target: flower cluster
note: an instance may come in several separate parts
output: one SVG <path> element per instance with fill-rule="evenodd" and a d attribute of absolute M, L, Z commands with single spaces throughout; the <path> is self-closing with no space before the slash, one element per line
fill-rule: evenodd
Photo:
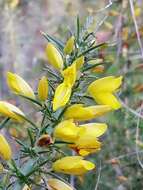
<path fill-rule="evenodd" d="M 22 184 L 31 185 L 31 177 L 29 180 L 28 178 L 31 174 L 35 174 L 37 170 L 49 161 L 43 160 L 45 151 L 50 153 L 49 157 L 52 164 L 51 171 L 80 176 L 95 168 L 95 164 L 83 158 L 88 155 L 96 152 L 101 149 L 102 143 L 99 138 L 107 131 L 107 124 L 103 123 L 94 122 L 95 118 L 102 116 L 110 111 L 119 109 L 121 105 L 115 94 L 121 85 L 122 81 L 122 76 L 117 77 L 113 76 L 109 76 L 97 79 L 95 71 L 100 64 L 93 56 L 92 58 L 93 51 L 101 47 L 106 44 L 98 44 L 98 45 L 86 43 L 88 36 L 84 39 L 80 39 L 74 36 L 71 36 L 65 45 L 62 44 L 45 34 L 44 34 L 48 41 L 46 49 L 46 56 L 51 66 L 46 69 L 50 77 L 43 76 L 40 80 L 37 86 L 37 92 L 35 93 L 28 83 L 17 74 L 9 72 L 7 74 L 7 83 L 10 89 L 13 93 L 22 97 L 30 101 L 35 105 L 39 107 L 42 114 L 42 121 L 40 126 L 38 126 L 33 122 L 17 107 L 5 101 L 0 101 L 0 114 L 7 117 L 4 125 L 10 118 L 19 122 L 27 121 L 32 125 L 31 130 L 28 131 L 31 141 L 31 149 L 27 148 L 21 141 L 16 140 L 23 148 L 24 156 L 30 158 L 34 156 L 41 159 L 40 163 L 36 161 L 37 166 L 36 169 L 26 175 L 27 179 L 20 177 L 20 170 L 17 176 Z M 0 155 L 4 160 L 8 160 L 12 159 L 12 151 L 4 136 L 0 133 Z M 70 190 L 73 188 L 58 179 L 51 178 L 47 180 L 49 186 L 53 189 L 65 189 Z M 74 151 L 78 155 L 72 156 L 61 156 L 60 158 L 56 158 L 55 151 L 59 152 L 65 144 L 70 149 Z M 88 77 L 92 71 L 94 73 L 91 78 L 95 80 L 90 81 Z M 43 150 L 44 151 L 39 151 L 38 147 Z M 91 60 L 96 62 L 91 64 Z M 14 161 L 12 163 L 11 169 L 13 167 Z M 54 158 L 50 156 L 54 154 Z"/>

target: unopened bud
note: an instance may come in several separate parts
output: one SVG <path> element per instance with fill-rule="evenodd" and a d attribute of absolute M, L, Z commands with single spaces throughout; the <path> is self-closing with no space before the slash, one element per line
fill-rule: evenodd
<path fill-rule="evenodd" d="M 45 134 L 43 135 L 39 138 L 39 139 L 37 143 L 38 146 L 43 147 L 47 146 L 53 143 L 53 141 L 50 135 L 46 134 Z"/>

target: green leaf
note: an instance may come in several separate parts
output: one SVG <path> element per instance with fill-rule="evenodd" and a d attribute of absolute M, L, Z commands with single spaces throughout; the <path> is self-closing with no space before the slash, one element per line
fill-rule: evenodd
<path fill-rule="evenodd" d="M 79 16 L 78 14 L 76 22 L 77 28 L 77 42 L 79 45 L 79 41 L 80 31 L 80 23 Z"/>
<path fill-rule="evenodd" d="M 34 128 L 34 129 L 39 130 L 38 126 L 32 121 L 26 117 L 22 115 L 17 113 L 18 112 L 13 112 L 22 118 L 24 119 L 22 120 L 24 120 L 31 124 Z"/>
<path fill-rule="evenodd" d="M 18 95 L 20 96 L 38 105 L 42 107 L 42 104 L 38 101 L 29 97 L 22 95 Z"/>
<path fill-rule="evenodd" d="M 30 141 L 31 145 L 31 147 L 34 147 L 34 141 L 31 129 L 29 127 L 27 130 Z"/>
<path fill-rule="evenodd" d="M 3 120 L 0 124 L 0 129 L 3 129 L 9 121 L 10 119 L 11 118 L 7 118 Z"/>
<path fill-rule="evenodd" d="M 20 140 L 19 139 L 15 139 L 17 143 L 25 148 L 27 148 L 27 145 Z"/>
<path fill-rule="evenodd" d="M 41 33 L 48 41 L 49 42 L 54 43 L 57 47 L 58 45 L 58 47 L 63 53 L 64 45 L 60 40 L 59 40 L 52 37 L 48 34 L 44 32 L 41 32 Z"/>
<path fill-rule="evenodd" d="M 91 69 L 96 67 L 97 66 L 105 64 L 103 63 L 97 63 L 99 64 L 94 64 L 90 65 L 92 64 L 89 65 L 89 63 L 84 69 L 83 67 L 82 72 L 84 72 Z"/>
<path fill-rule="evenodd" d="M 91 47 L 88 49 L 82 52 L 82 53 L 78 55 L 78 57 L 82 56 L 90 52 L 91 51 L 95 50 L 93 49 L 99 49 L 97 48 L 107 46 L 107 43 L 102 43 L 100 44 L 99 44 L 95 46 Z"/>

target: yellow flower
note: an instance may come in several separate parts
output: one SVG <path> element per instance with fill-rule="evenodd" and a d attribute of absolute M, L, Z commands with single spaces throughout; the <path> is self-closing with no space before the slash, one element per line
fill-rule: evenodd
<path fill-rule="evenodd" d="M 64 174 L 78 175 L 82 175 L 91 170 L 95 168 L 95 166 L 92 162 L 84 160 L 83 157 L 79 156 L 66 156 L 68 157 L 64 157 L 60 159 L 53 163 L 53 170 L 57 172 L 66 173 Z"/>
<path fill-rule="evenodd" d="M 76 69 L 78 70 L 83 66 L 84 62 L 84 56 L 82 56 L 78 58 L 72 63 L 76 65 Z"/>
<path fill-rule="evenodd" d="M 86 156 L 92 153 L 96 152 L 100 150 L 101 144 L 98 140 L 97 138 L 104 134 L 105 133 L 107 129 L 107 125 L 104 123 L 89 123 L 87 124 L 79 125 L 79 129 L 78 136 L 77 140 L 76 140 L 74 145 L 70 145 L 70 147 L 74 149 L 78 154 L 82 156 Z"/>
<path fill-rule="evenodd" d="M 46 77 L 44 75 L 39 82 L 38 87 L 38 98 L 42 101 L 46 101 L 46 100 L 48 97 L 48 81 Z"/>
<path fill-rule="evenodd" d="M 121 104 L 113 94 L 109 93 L 98 93 L 98 94 L 94 96 L 95 95 L 93 95 L 96 102 L 100 104 L 110 105 L 112 108 L 113 109 L 117 110 L 118 109 L 121 107 Z"/>
<path fill-rule="evenodd" d="M 1 133 L 0 135 L 0 155 L 2 158 L 2 159 L 6 160 L 10 160 L 12 157 L 12 152 L 10 147 L 7 141 L 3 135 Z"/>
<path fill-rule="evenodd" d="M 32 89 L 21 77 L 16 74 L 9 72 L 7 74 L 7 82 L 10 89 L 16 94 L 22 95 L 30 98 L 35 99 L 35 97 L 34 93 Z"/>
<path fill-rule="evenodd" d="M 20 115 L 25 116 L 24 114 L 20 109 L 13 105 L 9 103 L 4 101 L 0 101 L 0 114 L 2 114 L 3 115 L 11 118 L 18 121 L 23 121 L 22 117 L 20 117 Z"/>
<path fill-rule="evenodd" d="M 92 136 L 96 138 L 101 136 L 102 135 L 106 132 L 108 126 L 104 123 L 89 123 L 87 124 L 79 125 L 80 129 L 78 135 L 78 136 L 82 137 L 80 136 L 90 136 L 90 137 Z"/>
<path fill-rule="evenodd" d="M 109 106 L 103 105 L 92 106 L 84 107 L 84 104 L 75 104 L 71 106 L 65 111 L 64 117 L 67 119 L 73 118 L 73 119 L 77 121 L 81 121 L 90 120 L 95 118 L 99 116 L 101 116 L 107 112 L 108 112 L 112 109 Z"/>
<path fill-rule="evenodd" d="M 63 71 L 62 70 L 62 74 L 64 78 L 64 82 L 72 86 L 73 86 L 76 80 L 77 74 L 76 70 L 76 66 L 77 65 L 73 64 L 72 65 L 68 67 Z"/>
<path fill-rule="evenodd" d="M 59 108 L 65 106 L 68 102 L 70 98 L 71 94 L 71 85 L 69 84 L 67 84 L 63 82 L 63 83 L 60 84 L 56 89 L 53 101 L 53 110 L 55 111 Z"/>
<path fill-rule="evenodd" d="M 54 45 L 52 43 L 48 43 L 47 47 L 46 48 L 46 55 L 48 59 L 48 60 L 52 66 L 59 70 L 62 70 L 63 68 L 63 60 L 61 55 Z"/>
<path fill-rule="evenodd" d="M 97 80 L 93 82 L 89 85 L 88 90 L 89 94 L 94 98 L 96 102 L 100 104 L 107 105 L 111 106 L 112 109 L 119 109 L 121 106 L 120 102 L 117 99 L 114 95 L 113 93 L 115 93 L 120 86 L 122 82 L 122 76 L 118 77 L 110 76 L 109 77 L 105 77 Z"/>
<path fill-rule="evenodd" d="M 74 124 L 72 118 L 71 120 L 67 120 L 63 121 L 57 125 L 54 131 L 54 137 L 57 138 L 58 138 L 66 142 L 73 142 L 77 139 L 79 128 Z"/>
<path fill-rule="evenodd" d="M 58 179 L 54 178 L 50 178 L 49 180 L 48 178 L 48 184 L 52 189 L 50 190 L 74 190 L 71 186 Z"/>
<path fill-rule="evenodd" d="M 94 92 L 100 92 L 98 91 L 103 92 L 101 91 L 108 92 L 114 92 L 121 86 L 122 80 L 122 76 L 119 77 L 109 76 L 107 77 L 106 77 L 96 80 L 90 84 L 89 88 L 88 89 Z"/>
<path fill-rule="evenodd" d="M 66 43 L 65 47 L 64 48 L 64 53 L 67 54 L 71 54 L 74 49 L 74 45 L 75 37 L 73 36 L 71 36 Z"/>
<path fill-rule="evenodd" d="M 74 151 L 75 149 L 77 153 L 82 156 L 86 156 L 92 153 L 94 153 L 100 150 L 101 148 L 101 142 L 97 141 L 99 140 L 93 136 L 88 135 L 84 135 L 80 137 L 79 137 L 77 141 L 76 141 L 74 145 L 70 145 L 70 147 L 74 149 Z"/>

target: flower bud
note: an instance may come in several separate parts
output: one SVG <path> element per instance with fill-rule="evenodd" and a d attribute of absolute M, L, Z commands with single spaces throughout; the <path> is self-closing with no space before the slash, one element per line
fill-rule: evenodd
<path fill-rule="evenodd" d="M 44 101 L 46 101 L 48 97 L 48 82 L 46 77 L 44 75 L 39 82 L 38 87 L 38 96 L 39 100 Z"/>
<path fill-rule="evenodd" d="M 63 60 L 61 55 L 54 45 L 52 43 L 48 43 L 48 44 L 46 48 L 46 55 L 50 64 L 54 67 L 59 70 L 62 70 L 63 68 Z"/>
<path fill-rule="evenodd" d="M 53 143 L 53 141 L 50 135 L 46 134 L 42 135 L 38 140 L 37 145 L 41 147 L 45 147 Z"/>
<path fill-rule="evenodd" d="M 16 94 L 25 96 L 30 98 L 35 99 L 35 97 L 34 93 L 32 89 L 29 85 L 29 84 L 25 82 L 25 80 L 18 75 L 10 72 L 7 72 L 7 82 L 9 87 L 12 92 Z"/>
<path fill-rule="evenodd" d="M 3 135 L 1 133 L 0 135 L 0 155 L 2 158 L 2 159 L 6 160 L 10 160 L 12 157 L 12 152 L 10 147 L 7 141 Z"/>
<path fill-rule="evenodd" d="M 71 54 L 74 49 L 74 45 L 75 37 L 73 36 L 71 36 L 66 43 L 65 47 L 64 48 L 64 53 L 67 54 Z"/>
<path fill-rule="evenodd" d="M 58 179 L 54 178 L 50 178 L 49 180 L 48 178 L 48 184 L 52 189 L 53 190 L 73 190 L 73 188 L 69 185 Z"/>
<path fill-rule="evenodd" d="M 22 117 L 24 116 L 25 116 L 23 112 L 18 108 L 12 104 L 9 103 L 4 101 L 0 101 L 0 114 L 1 114 L 7 117 L 11 118 L 20 122 L 24 120 L 23 119 Z M 20 115 L 22 116 L 21 118 Z"/>

